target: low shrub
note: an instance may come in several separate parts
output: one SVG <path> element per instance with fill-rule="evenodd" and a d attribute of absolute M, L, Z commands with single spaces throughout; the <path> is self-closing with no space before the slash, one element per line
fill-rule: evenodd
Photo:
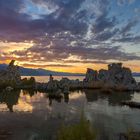
<path fill-rule="evenodd" d="M 64 125 L 61 127 L 59 133 L 58 131 L 58 135 L 57 140 L 95 140 L 96 136 L 96 134 L 92 127 L 91 126 L 90 122 L 86 120 L 87 119 L 83 116 L 85 115 L 81 115 L 81 118 L 79 123 L 72 125 L 68 126 L 64 126 Z"/>

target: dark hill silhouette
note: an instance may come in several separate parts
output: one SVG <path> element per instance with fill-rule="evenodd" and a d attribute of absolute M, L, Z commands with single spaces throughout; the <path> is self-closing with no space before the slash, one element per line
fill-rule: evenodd
<path fill-rule="evenodd" d="M 79 73 L 75 73 L 61 72 L 52 71 L 39 68 L 40 69 L 35 69 L 29 68 L 19 67 L 20 73 L 22 76 L 49 76 L 51 74 L 55 76 L 83 76 L 86 74 Z M 4 64 L 0 64 L 0 70 L 2 70 L 6 69 L 8 65 Z"/>

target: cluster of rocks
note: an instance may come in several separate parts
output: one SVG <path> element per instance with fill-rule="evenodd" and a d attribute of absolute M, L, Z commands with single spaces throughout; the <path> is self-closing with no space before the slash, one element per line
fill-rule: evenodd
<path fill-rule="evenodd" d="M 19 71 L 19 67 L 15 65 L 14 64 L 15 60 L 12 60 L 8 66 L 5 70 L 1 70 L 0 73 L 0 88 L 5 88 L 9 86 L 12 87 L 16 87 L 20 85 L 21 80 L 21 76 Z"/>
<path fill-rule="evenodd" d="M 109 65 L 107 70 L 102 69 L 98 71 L 88 68 L 86 74 L 85 78 L 83 81 L 75 80 L 70 80 L 67 78 L 62 78 L 60 81 L 56 80 L 53 79 L 52 75 L 50 75 L 50 79 L 48 83 L 44 84 L 38 83 L 36 87 L 38 89 L 42 88 L 43 90 L 50 91 L 67 93 L 69 90 L 78 89 L 88 89 L 86 88 L 95 89 L 101 89 L 105 91 L 118 90 L 124 91 L 125 90 L 140 90 L 140 86 L 139 85 L 135 80 L 132 75 L 132 73 L 130 69 L 122 66 L 122 63 L 114 63 Z"/>
<path fill-rule="evenodd" d="M 67 78 L 63 78 L 59 81 L 57 80 L 53 80 L 52 76 L 50 76 L 50 79 L 48 83 L 36 83 L 36 88 L 37 90 L 41 90 L 45 91 L 43 90 L 53 93 L 69 93 L 69 91 L 75 89 L 82 88 L 82 83 L 84 83 L 78 80 L 79 79 L 75 80 L 71 80 Z"/>
<path fill-rule="evenodd" d="M 30 88 L 34 89 L 36 86 L 36 82 L 34 77 L 29 77 L 31 78 L 23 78 L 20 83 L 21 83 L 19 87 L 22 89 L 30 89 Z"/>
<path fill-rule="evenodd" d="M 99 72 L 96 71 L 91 69 L 87 69 L 86 78 L 85 76 L 84 82 L 89 84 L 90 85 L 95 88 L 105 88 L 110 89 L 110 88 L 118 90 L 134 90 L 139 89 L 139 87 L 132 75 L 132 73 L 130 69 L 122 66 L 122 63 L 113 63 L 108 65 L 108 70 L 104 70 L 104 69 L 99 70 Z"/>

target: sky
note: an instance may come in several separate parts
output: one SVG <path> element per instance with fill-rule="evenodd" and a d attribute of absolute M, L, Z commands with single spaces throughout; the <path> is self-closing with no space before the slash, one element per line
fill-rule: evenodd
<path fill-rule="evenodd" d="M 108 64 L 115 62 L 122 62 L 124 66 L 129 67 L 136 72 L 140 72 L 140 0 L 0 0 L 0 63 L 8 63 L 12 59 L 17 60 L 17 64 L 24 67 L 33 68 L 40 68 L 57 71 L 74 72 L 84 73 L 87 67 L 97 70 L 104 68 L 106 69 Z"/>

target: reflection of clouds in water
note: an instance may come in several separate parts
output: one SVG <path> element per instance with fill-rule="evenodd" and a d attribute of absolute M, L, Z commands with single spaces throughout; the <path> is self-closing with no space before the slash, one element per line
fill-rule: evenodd
<path fill-rule="evenodd" d="M 60 102 L 54 99 L 52 99 L 52 103 L 50 107 L 50 99 L 46 97 L 46 94 L 44 93 L 39 93 L 39 92 L 29 99 L 32 101 L 30 103 L 33 108 L 32 113 L 37 116 L 42 117 L 44 117 L 45 121 L 48 117 L 58 118 L 56 117 L 64 117 L 66 119 L 71 119 L 75 117 L 75 116 L 79 116 L 79 112 L 80 114 L 83 109 L 86 101 L 85 95 L 80 92 L 71 92 L 73 93 L 69 95 L 69 102 L 67 103 L 64 98 Z"/>
<path fill-rule="evenodd" d="M 33 106 L 31 104 L 31 99 L 30 95 L 26 94 L 27 95 L 24 95 L 22 89 L 18 100 L 18 104 L 16 105 L 14 105 L 13 110 L 16 112 L 32 112 L 33 108 Z"/>
<path fill-rule="evenodd" d="M 30 103 L 31 102 L 31 98 L 30 95 L 26 94 L 25 96 L 22 91 L 21 91 L 19 99 L 23 100 L 21 101 L 29 102 Z"/>
<path fill-rule="evenodd" d="M 130 100 L 132 99 L 136 99 L 140 101 L 140 94 L 138 93 L 130 93 L 126 92 L 120 93 L 113 93 L 109 95 L 104 94 L 102 93 L 98 90 L 83 90 L 83 92 L 79 91 L 75 91 L 68 95 L 68 94 L 63 95 L 61 99 L 53 98 L 48 98 L 47 93 L 43 93 L 37 92 L 35 95 L 34 92 L 28 91 L 23 91 L 15 93 L 7 94 L 7 96 L 0 96 L 0 100 L 5 103 L 7 104 L 0 104 L 0 110 L 8 111 L 7 106 L 8 105 L 10 106 L 8 107 L 14 106 L 14 111 L 19 112 L 31 112 L 31 113 L 33 117 L 43 121 L 52 118 L 53 121 L 58 119 L 59 118 L 60 118 L 64 121 L 74 121 L 79 119 L 82 111 L 84 111 L 86 115 L 87 119 L 93 122 L 93 126 L 94 126 L 105 134 L 112 135 L 121 132 L 125 131 L 129 128 L 133 128 L 136 130 L 140 129 L 140 123 L 139 125 L 140 120 L 139 115 L 140 117 L 140 111 L 136 109 L 131 109 L 128 107 L 118 105 L 120 101 Z M 51 99 L 51 103 L 50 105 L 50 101 Z M 2 98 L 5 97 L 4 99 Z M 18 100 L 18 105 L 17 103 Z"/>
<path fill-rule="evenodd" d="M 24 98 L 19 98 L 18 103 L 18 105 L 14 105 L 13 111 L 14 110 L 16 112 L 32 112 L 33 108 L 31 104 L 26 102 L 25 100 L 21 100 Z"/>
<path fill-rule="evenodd" d="M 139 118 L 140 114 L 139 110 L 133 109 L 128 108 L 130 107 L 122 106 L 117 106 L 119 105 L 114 106 L 110 105 L 108 101 L 108 97 L 105 98 L 107 99 L 102 99 L 98 98 L 98 100 L 93 102 L 88 103 L 85 109 L 86 114 L 87 118 L 91 121 L 96 128 L 99 129 L 102 134 L 109 134 L 107 135 L 111 138 L 110 139 L 115 135 L 119 134 L 120 132 L 124 132 L 131 128 L 135 130 L 139 130 L 140 128 L 139 122 L 140 120 Z M 112 99 L 111 101 L 113 101 Z"/>
<path fill-rule="evenodd" d="M 1 105 L 0 103 L 0 112 L 9 111 L 9 109 L 8 109 L 6 104 L 2 103 Z"/>
<path fill-rule="evenodd" d="M 85 100 L 85 94 L 83 94 L 83 93 L 79 91 L 80 92 L 71 92 L 73 93 L 69 94 L 69 98 L 72 100 L 75 99 L 84 98 Z"/>

